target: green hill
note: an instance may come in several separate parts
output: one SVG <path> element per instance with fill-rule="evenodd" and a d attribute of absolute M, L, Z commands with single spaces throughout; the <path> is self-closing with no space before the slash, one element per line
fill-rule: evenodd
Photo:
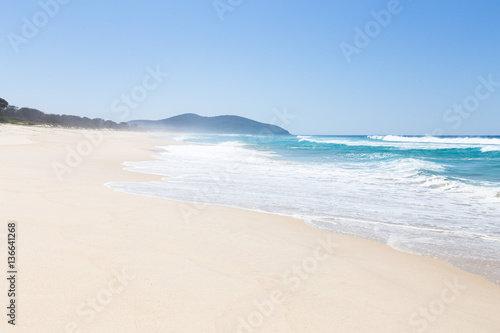
<path fill-rule="evenodd" d="M 192 113 L 188 113 L 169 118 L 155 121 L 147 120 L 137 120 L 127 122 L 132 125 L 136 125 L 140 128 L 168 131 L 172 132 L 195 133 L 220 134 L 241 134 L 264 135 L 291 135 L 288 131 L 278 126 L 259 122 L 239 116 L 229 115 L 210 117 L 204 117 Z"/>

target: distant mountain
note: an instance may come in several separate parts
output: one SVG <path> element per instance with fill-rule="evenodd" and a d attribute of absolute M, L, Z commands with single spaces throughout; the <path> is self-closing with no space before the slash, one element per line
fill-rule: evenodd
<path fill-rule="evenodd" d="M 147 120 L 136 120 L 127 122 L 131 125 L 136 125 L 140 128 L 147 129 L 168 131 L 172 132 L 193 133 L 228 134 L 242 134 L 265 135 L 290 135 L 290 133 L 284 129 L 275 125 L 267 124 L 255 121 L 244 117 L 229 115 L 210 117 L 206 117 L 191 113 L 187 113 L 169 118 L 155 121 Z"/>

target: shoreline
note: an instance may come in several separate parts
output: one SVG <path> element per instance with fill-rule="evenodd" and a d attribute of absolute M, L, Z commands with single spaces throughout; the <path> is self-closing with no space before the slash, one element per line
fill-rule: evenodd
<path fill-rule="evenodd" d="M 153 181 L 166 177 L 129 171 L 123 168 L 124 161 L 149 160 L 160 140 L 150 138 L 150 133 L 102 132 L 103 138 L 82 161 L 59 181 L 52 168 L 53 162 L 63 162 L 72 148 L 84 147 L 87 131 L 0 125 L 1 197 L 5 207 L 0 214 L 2 221 L 19 221 L 20 272 L 19 321 L 15 332 L 65 332 L 73 328 L 88 332 L 247 332 L 259 330 L 265 332 L 329 332 L 339 330 L 343 332 L 405 332 L 424 331 L 497 332 L 500 328 L 500 287 L 483 278 L 461 270 L 441 260 L 401 252 L 377 242 L 315 229 L 295 218 L 234 208 L 208 205 L 185 221 L 186 207 L 175 201 L 122 193 L 107 188 L 103 183 Z M 96 299 L 99 310 L 87 303 L 89 299 Z M 0 325 L 7 332 L 14 332 L 4 321 Z M 5 281 L 0 287 L 7 291 Z"/>
<path fill-rule="evenodd" d="M 189 200 L 175 197 L 177 196 L 166 197 L 149 193 L 137 193 L 123 189 L 117 183 L 115 188 L 112 183 L 105 183 L 109 188 L 124 193 L 140 195 L 153 198 L 160 198 L 193 205 L 213 205 L 219 207 L 224 207 L 240 209 L 256 212 L 284 216 L 301 220 L 305 224 L 316 229 L 338 234 L 374 241 L 388 246 L 395 250 L 405 253 L 424 256 L 430 258 L 441 260 L 448 264 L 465 271 L 485 278 L 496 285 L 500 286 L 500 275 L 498 275 L 498 271 L 492 272 L 491 267 L 497 267 L 498 262 L 484 258 L 470 258 L 466 259 L 459 255 L 461 252 L 452 252 L 457 249 L 449 248 L 443 249 L 446 251 L 432 251 L 432 247 L 422 247 L 411 249 L 411 246 L 403 247 L 390 242 L 390 237 L 385 239 L 372 234 L 351 232 L 343 232 L 343 230 L 336 230 L 329 227 L 329 223 L 324 220 L 318 219 L 314 219 L 313 216 L 300 215 L 283 212 L 268 210 L 261 208 L 250 208 L 245 206 L 244 202 L 240 201 L 232 204 L 217 200 L 212 200 L 211 196 L 207 195 L 202 195 L 200 200 Z M 164 134 L 164 136 L 179 136 L 185 138 L 179 141 L 175 140 L 176 144 L 200 146 L 218 146 L 214 143 L 207 143 L 184 141 L 190 134 Z M 127 160 L 127 166 L 123 168 L 129 171 L 147 174 L 154 174 L 147 171 L 140 170 L 133 166 L 132 167 Z M 353 219 L 354 222 L 360 223 L 386 226 L 388 224 L 381 222 Z M 411 225 L 399 225 L 398 228 L 415 230 L 423 230 Z M 160 157 L 152 156 L 148 161 L 141 161 L 145 163 L 149 162 L 165 161 Z M 159 147 L 165 152 L 169 150 L 168 145 Z M 166 179 L 171 176 L 164 173 L 162 176 Z M 334 216 L 328 217 L 335 220 L 342 219 Z M 437 231 L 432 229 L 422 229 L 428 231 Z M 216 193 L 212 196 L 217 198 Z M 161 133 L 157 136 L 161 137 Z"/>
<path fill-rule="evenodd" d="M 384 242 L 373 239 L 365 238 L 361 236 L 345 234 L 343 233 L 331 231 L 325 228 L 318 227 L 300 217 L 293 216 L 274 212 L 268 212 L 256 209 L 253 209 L 235 206 L 216 204 L 170 199 L 152 195 L 131 193 L 110 188 L 111 190 L 131 195 L 135 195 L 150 198 L 172 201 L 182 205 L 192 205 L 211 206 L 226 209 L 236 209 L 261 214 L 266 214 L 293 219 L 299 221 L 308 227 L 334 235 L 339 235 L 356 239 L 369 241 L 386 246 L 393 250 L 401 253 L 423 257 L 440 261 L 445 264 L 462 271 L 484 279 L 499 287 L 500 287 L 500 280 L 496 283 L 487 277 L 460 267 L 459 266 L 440 258 L 436 256 L 426 255 L 397 248 Z M 127 170 L 128 171 L 141 173 L 142 172 Z M 161 177 L 166 178 L 166 175 Z"/>

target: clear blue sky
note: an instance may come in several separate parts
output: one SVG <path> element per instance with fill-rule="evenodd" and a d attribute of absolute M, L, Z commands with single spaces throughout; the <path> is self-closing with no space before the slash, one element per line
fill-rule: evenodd
<path fill-rule="evenodd" d="M 3 1 L 0 7 L 0 95 L 13 105 L 34 107 L 49 113 L 71 114 L 115 120 L 160 119 L 187 112 L 205 115 L 235 114 L 270 123 L 275 117 L 273 111 L 286 109 L 296 117 L 288 123 L 275 122 L 296 134 L 427 134 L 440 127 L 442 134 L 500 134 L 500 4 L 498 0 L 443 1 L 421 0 L 381 1 L 308 1 L 222 0 L 218 2 L 233 8 L 219 15 L 212 0 L 144 1 L 62 1 L 58 9 L 49 6 L 45 15 L 39 1 Z M 130 94 L 134 89 L 138 98 L 128 113 L 116 111 L 123 106 L 122 94 Z M 378 11 L 392 9 L 390 22 L 376 23 L 371 11 Z M 148 70 L 157 68 L 170 74 L 158 84 L 148 76 Z M 347 62 L 340 45 L 359 46 Z M 363 31 L 368 28 L 370 41 L 355 39 L 357 27 Z M 36 35 L 26 27 L 26 22 L 40 26 Z M 478 77 L 489 78 L 499 85 L 481 83 Z M 143 89 L 144 78 L 150 90 Z"/>

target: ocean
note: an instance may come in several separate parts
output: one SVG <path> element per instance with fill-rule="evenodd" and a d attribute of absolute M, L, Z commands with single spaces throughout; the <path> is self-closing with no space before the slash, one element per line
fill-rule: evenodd
<path fill-rule="evenodd" d="M 128 170 L 167 176 L 163 181 L 143 183 L 107 183 L 107 187 L 124 192 L 176 200 L 236 207 L 296 217 L 313 227 L 343 234 L 356 236 L 382 242 L 398 250 L 442 259 L 460 268 L 485 277 L 500 285 L 500 137 L 433 137 L 411 136 L 282 136 L 187 135 L 163 138 L 171 140 L 182 141 L 187 144 L 159 147 L 154 160 L 124 164 Z"/>

